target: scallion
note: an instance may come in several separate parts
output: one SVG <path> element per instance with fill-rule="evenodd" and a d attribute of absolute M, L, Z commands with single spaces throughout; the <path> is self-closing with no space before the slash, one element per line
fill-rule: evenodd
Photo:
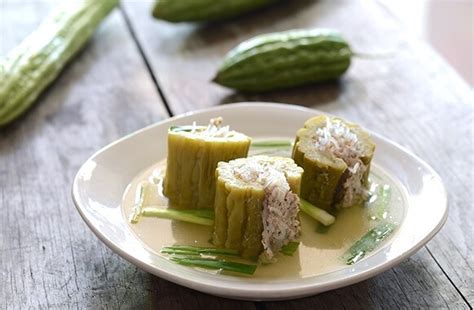
<path fill-rule="evenodd" d="M 260 141 L 256 141 L 252 142 L 251 146 L 254 147 L 291 147 L 292 145 L 292 141 L 290 140 L 262 140 Z"/>
<path fill-rule="evenodd" d="M 324 234 L 328 233 L 329 230 L 331 226 L 326 226 L 320 223 L 318 223 L 315 230 L 316 230 L 316 232 L 320 234 Z"/>
<path fill-rule="evenodd" d="M 199 254 L 206 255 L 215 255 L 234 256 L 238 256 L 239 254 L 237 250 L 231 249 L 216 248 L 202 247 L 195 246 L 177 245 L 172 246 L 167 246 L 162 248 L 159 252 L 166 254 L 195 255 Z"/>
<path fill-rule="evenodd" d="M 170 131 L 175 132 L 191 132 L 196 129 L 204 127 L 202 126 L 196 126 L 190 125 L 186 125 L 184 126 L 171 126 L 169 129 Z"/>
<path fill-rule="evenodd" d="M 346 252 L 343 256 L 343 258 L 347 265 L 351 265 L 359 261 L 372 251 L 395 230 L 395 225 L 391 223 L 386 222 L 382 222 L 368 232 L 360 239 L 351 246 Z"/>
<path fill-rule="evenodd" d="M 299 246 L 299 242 L 289 242 L 289 243 L 283 246 L 282 247 L 280 251 L 283 254 L 287 256 L 291 256 L 295 253 Z"/>
<path fill-rule="evenodd" d="M 203 225 L 210 226 L 214 225 L 214 219 L 209 217 L 209 215 L 204 216 L 193 214 L 193 210 L 176 210 L 168 208 L 153 207 L 149 206 L 151 207 L 146 207 L 142 209 L 141 215 L 147 217 L 156 217 L 160 218 L 176 220 L 181 221 Z"/>
<path fill-rule="evenodd" d="M 131 223 L 137 223 L 142 213 L 142 211 L 144 200 L 146 187 L 146 183 L 141 183 L 138 187 L 135 194 L 135 203 L 133 208 L 133 212 L 130 217 L 130 219 L 129 219 Z"/>
<path fill-rule="evenodd" d="M 170 257 L 170 260 L 179 264 L 192 267 L 197 267 L 209 269 L 214 269 L 227 271 L 245 274 L 252 275 L 256 272 L 257 265 L 253 264 L 247 264 L 227 261 L 219 259 L 198 258 L 196 257 L 190 256 L 188 257 Z"/>
<path fill-rule="evenodd" d="M 326 211 L 315 206 L 303 199 L 300 199 L 300 210 L 321 223 L 326 226 L 328 226 L 334 223 L 335 221 L 335 217 Z"/>
<path fill-rule="evenodd" d="M 388 185 L 378 185 L 375 192 L 370 198 L 366 204 L 366 208 L 367 207 L 371 209 L 371 219 L 376 220 L 386 220 L 388 213 L 388 206 L 390 202 L 391 196 L 391 187 Z"/>

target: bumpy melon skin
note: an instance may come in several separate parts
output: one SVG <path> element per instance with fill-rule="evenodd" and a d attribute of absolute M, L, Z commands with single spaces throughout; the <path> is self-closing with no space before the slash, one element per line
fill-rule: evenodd
<path fill-rule="evenodd" d="M 296 147 L 293 153 L 293 158 L 299 166 L 303 167 L 304 171 L 302 178 L 301 193 L 301 197 L 306 200 L 319 207 L 327 210 L 330 209 L 334 202 L 339 182 L 347 167 L 332 166 L 323 164 L 317 161 L 312 160 L 306 157 L 304 153 L 297 148 Z"/>
<path fill-rule="evenodd" d="M 339 32 L 334 30 L 318 29 L 300 29 L 259 35 L 241 43 L 227 54 L 213 81 L 223 86 L 246 92 L 262 92 L 337 79 L 345 73 L 350 66 L 353 53 L 348 43 Z"/>
<path fill-rule="evenodd" d="M 223 20 L 235 17 L 272 4 L 280 0 L 202 0 L 201 0 L 156 0 L 153 9 L 152 14 L 155 18 L 177 23 L 178 22 L 203 22 Z"/>
<path fill-rule="evenodd" d="M 58 1 L 58 5 L 36 30 L 24 39 L 22 43 L 8 53 L 0 62 L 0 128 L 9 124 L 18 118 L 30 108 L 41 94 L 60 74 L 64 68 L 85 45 L 101 22 L 118 4 L 119 0 L 84 0 L 82 1 Z M 4 33 L 0 33 L 1 43 L 3 43 Z M 19 20 L 25 16 L 18 16 Z"/>
<path fill-rule="evenodd" d="M 241 187 L 237 185 L 227 184 L 225 179 L 218 177 L 215 204 L 215 224 L 213 235 L 213 244 L 219 247 L 234 249 L 239 250 L 242 257 L 249 258 L 257 258 L 263 249 L 261 241 L 263 228 L 262 217 L 263 202 L 265 197 L 263 188 L 247 187 Z"/>
<path fill-rule="evenodd" d="M 242 158 L 227 163 L 221 162 L 216 170 L 216 176 L 217 180 L 214 207 L 215 212 L 214 229 L 212 239 L 213 244 L 218 247 L 229 248 L 238 250 L 243 258 L 257 259 L 263 250 L 262 240 L 263 224 L 262 218 L 263 204 L 265 197 L 264 187 L 253 184 L 246 184 L 233 177 L 230 172 L 235 162 L 240 162 L 246 159 Z M 273 157 L 261 156 L 257 156 L 265 159 L 267 164 L 282 167 L 287 163 L 291 163 L 293 166 L 291 172 L 285 175 L 291 190 L 294 194 L 299 194 L 301 179 L 302 169 L 296 166 L 292 160 L 288 158 Z"/>
<path fill-rule="evenodd" d="M 242 157 L 246 157 L 250 146 L 250 138 L 244 136 L 240 139 L 231 139 L 194 137 L 188 133 L 176 132 L 169 131 L 168 136 L 168 146 L 167 169 L 163 184 L 165 197 L 167 196 L 172 207 L 185 209 L 208 208 L 213 208 L 214 202 L 216 181 L 215 176 L 215 172 L 218 162 L 223 161 L 227 161 Z"/>
<path fill-rule="evenodd" d="M 371 161 L 375 150 L 375 144 L 367 133 L 358 125 L 336 118 L 331 118 L 322 114 L 306 121 L 303 128 L 298 130 L 293 148 L 292 157 L 297 164 L 304 169 L 301 185 L 301 197 L 306 200 L 315 205 L 326 210 L 336 207 L 343 197 L 343 184 L 349 175 L 348 166 L 342 159 L 327 156 L 311 146 L 312 133 L 317 129 L 325 126 L 328 118 L 331 120 L 337 120 L 341 121 L 355 133 L 362 146 L 362 153 L 361 160 L 368 168 L 364 174 L 362 181 L 364 186 L 368 186 L 368 179 Z"/>

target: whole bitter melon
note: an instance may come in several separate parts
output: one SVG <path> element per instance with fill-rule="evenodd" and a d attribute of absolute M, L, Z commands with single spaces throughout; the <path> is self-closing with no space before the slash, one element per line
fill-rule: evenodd
<path fill-rule="evenodd" d="M 118 0 L 82 0 L 68 2 L 61 6 L 44 21 L 37 30 L 30 35 L 18 46 L 10 52 L 0 65 L 0 126 L 8 124 L 26 111 L 41 93 L 59 74 L 67 63 L 85 44 L 92 35 L 99 24 L 118 3 Z"/>
<path fill-rule="evenodd" d="M 266 6 L 280 0 L 156 0 L 152 13 L 155 18 L 173 22 L 213 21 L 231 18 L 256 9 Z"/>
<path fill-rule="evenodd" d="M 349 45 L 337 31 L 326 29 L 315 29 L 311 30 L 292 30 L 283 32 L 260 35 L 241 43 L 227 54 L 214 80 L 217 84 L 243 91 L 257 92 L 290 87 L 321 81 L 337 79 L 349 68 L 353 54 Z"/>

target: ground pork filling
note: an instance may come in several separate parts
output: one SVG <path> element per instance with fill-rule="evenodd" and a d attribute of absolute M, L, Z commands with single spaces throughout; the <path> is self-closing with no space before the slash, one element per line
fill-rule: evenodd
<path fill-rule="evenodd" d="M 367 194 L 367 192 L 363 185 L 363 177 L 368 167 L 360 159 L 362 155 L 361 146 L 356 135 L 343 123 L 339 120 L 332 121 L 328 118 L 326 122 L 326 126 L 316 130 L 316 146 L 318 150 L 332 154 L 336 157 L 342 159 L 348 166 L 349 175 L 343 185 L 344 193 L 341 205 L 343 207 L 349 207 L 359 202 L 360 198 L 364 198 Z"/>
<path fill-rule="evenodd" d="M 265 196 L 263 204 L 262 218 L 263 226 L 262 238 L 263 252 L 260 258 L 263 261 L 270 262 L 274 260 L 274 256 L 280 251 L 281 247 L 285 245 L 289 242 L 297 239 L 300 229 L 300 223 L 297 216 L 299 208 L 299 197 L 291 191 L 290 187 L 283 173 L 271 167 L 263 167 L 256 162 L 251 161 L 244 166 L 235 170 L 234 173 L 243 180 L 249 182 L 256 182 L 264 186 Z"/>

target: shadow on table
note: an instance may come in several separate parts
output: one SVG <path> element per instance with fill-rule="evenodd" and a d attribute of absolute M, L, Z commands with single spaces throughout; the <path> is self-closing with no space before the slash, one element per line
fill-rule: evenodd
<path fill-rule="evenodd" d="M 270 32 L 267 28 L 286 19 L 291 19 L 294 15 L 308 7 L 309 5 L 314 4 L 318 0 L 302 0 L 294 1 L 286 0 L 272 5 L 268 7 L 257 10 L 232 19 L 217 22 L 205 23 L 196 27 L 183 42 L 182 50 L 195 50 L 201 48 L 206 48 L 212 45 L 216 45 L 228 40 L 231 40 L 240 32 L 248 34 L 257 34 L 261 32 Z"/>
<path fill-rule="evenodd" d="M 337 81 L 333 81 L 321 83 L 317 83 L 287 89 L 255 94 L 250 94 L 235 92 L 223 98 L 220 102 L 220 104 L 226 104 L 245 101 L 253 101 L 274 102 L 294 104 L 306 107 L 315 107 L 337 101 L 341 93 L 343 93 L 345 87 L 345 83 L 342 79 Z"/>

